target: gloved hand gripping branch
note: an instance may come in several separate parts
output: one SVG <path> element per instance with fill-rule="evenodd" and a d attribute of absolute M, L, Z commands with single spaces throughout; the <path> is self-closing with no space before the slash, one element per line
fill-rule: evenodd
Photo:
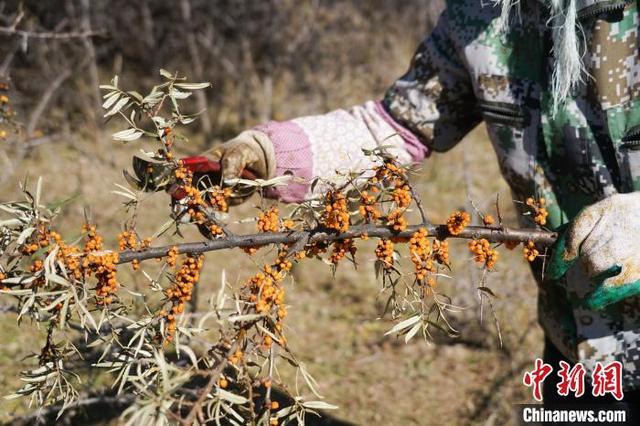
<path fill-rule="evenodd" d="M 629 297 L 640 295 L 640 192 L 614 195 L 583 209 L 560 236 L 556 244 L 546 273 L 552 279 L 560 279 L 578 259 L 597 287 L 585 298 L 585 306 L 590 309 L 601 309 Z"/>

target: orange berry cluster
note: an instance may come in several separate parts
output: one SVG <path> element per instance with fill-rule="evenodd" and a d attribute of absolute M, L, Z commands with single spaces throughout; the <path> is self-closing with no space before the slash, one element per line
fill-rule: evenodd
<path fill-rule="evenodd" d="M 535 246 L 534 242 L 532 241 L 528 241 L 526 245 L 524 246 L 523 250 L 523 254 L 526 260 L 530 262 L 533 262 L 539 254 L 539 252 Z"/>
<path fill-rule="evenodd" d="M 395 186 L 392 194 L 394 201 L 399 209 L 404 209 L 408 208 L 412 200 L 412 197 L 409 185 L 403 180 L 397 179 L 395 182 Z"/>
<path fill-rule="evenodd" d="M 498 252 L 492 248 L 488 240 L 486 239 L 474 239 L 468 242 L 468 246 L 474 257 L 475 262 L 482 264 L 488 269 L 493 269 L 498 259 Z"/>
<path fill-rule="evenodd" d="M 418 281 L 422 281 L 426 278 L 428 273 L 435 271 L 431 254 L 431 248 L 428 238 L 427 240 L 428 234 L 427 229 L 421 228 L 412 235 L 409 241 L 409 251 L 411 260 L 414 265 L 416 278 Z"/>
<path fill-rule="evenodd" d="M 340 232 L 346 232 L 349 228 L 350 225 L 349 220 L 349 214 L 347 208 L 347 201 L 345 196 L 342 192 L 335 190 L 329 190 L 325 196 L 325 206 L 323 214 L 323 224 L 329 228 L 334 229 Z"/>
<path fill-rule="evenodd" d="M 206 205 L 205 201 L 202 196 L 201 191 L 193 185 L 193 176 L 192 172 L 183 166 L 181 161 L 178 161 L 179 167 L 173 172 L 177 180 L 181 181 L 181 188 L 185 191 L 187 198 L 187 212 L 190 217 L 192 222 L 199 224 L 205 224 L 206 216 L 202 210 Z"/>
<path fill-rule="evenodd" d="M 357 250 L 353 239 L 345 239 L 340 241 L 336 241 L 333 245 L 333 250 L 331 254 L 330 261 L 332 264 L 337 265 L 349 252 L 353 257 Z"/>
<path fill-rule="evenodd" d="M 151 243 L 151 239 L 149 238 L 139 241 L 137 237 L 135 232 L 126 230 L 119 234 L 118 233 L 118 238 L 119 250 L 122 251 L 129 249 L 134 250 L 142 249 L 150 247 Z M 140 266 L 139 260 L 135 259 L 132 262 L 132 268 L 135 270 L 139 270 Z"/>
<path fill-rule="evenodd" d="M 207 225 L 207 229 L 210 234 L 213 238 L 224 235 L 224 231 L 222 227 L 216 224 L 212 223 L 211 223 Z"/>
<path fill-rule="evenodd" d="M 170 312 L 161 311 L 159 315 L 167 321 L 167 329 L 165 337 L 165 344 L 169 343 L 173 338 L 176 328 L 176 316 L 180 314 L 184 311 L 185 303 L 190 300 L 192 296 L 193 288 L 199 280 L 200 272 L 203 266 L 204 260 L 204 255 L 194 255 L 188 254 L 181 265 L 174 277 L 174 282 L 165 292 L 166 297 L 172 304 Z"/>
<path fill-rule="evenodd" d="M 116 266 L 118 262 L 118 253 L 111 253 L 95 254 L 103 249 L 103 239 L 94 225 L 84 224 L 82 228 L 85 233 L 84 255 L 78 247 L 65 243 L 59 233 L 49 230 L 44 224 L 40 224 L 31 242 L 24 244 L 20 251 L 24 254 L 32 254 L 40 248 L 47 248 L 43 256 L 47 257 L 53 248 L 48 248 L 54 243 L 57 249 L 56 259 L 63 265 L 68 275 L 78 280 L 82 280 L 93 275 L 97 279 L 96 290 L 96 304 L 101 305 L 110 305 L 113 301 L 113 297 L 119 286 L 117 281 Z M 44 265 L 42 259 L 36 259 L 29 269 L 30 272 L 35 273 L 43 269 Z M 45 277 L 41 277 L 34 281 L 35 286 L 45 285 Z"/>
<path fill-rule="evenodd" d="M 471 220 L 470 216 L 467 212 L 463 211 L 456 211 L 451 214 L 447 220 L 446 226 L 448 230 L 451 235 L 459 235 L 467 227 Z"/>
<path fill-rule="evenodd" d="M 19 251 L 24 255 L 32 255 L 40 248 L 49 247 L 53 241 L 58 247 L 58 252 L 56 257 L 64 266 L 68 274 L 77 279 L 81 279 L 84 275 L 80 259 L 80 250 L 76 247 L 68 245 L 63 241 L 61 235 L 54 231 L 47 229 L 44 224 L 39 224 L 34 237 L 28 242 L 22 245 Z M 42 260 L 36 259 L 29 269 L 30 272 L 35 273 L 43 269 L 44 265 Z M 40 277 L 34 281 L 34 286 L 41 286 L 45 284 L 45 277 Z M 51 249 L 47 249 L 43 255 L 43 259 L 51 253 Z"/>
<path fill-rule="evenodd" d="M 119 251 L 123 251 L 127 249 L 136 249 L 138 244 L 137 239 L 134 232 L 126 231 L 121 232 L 123 233 L 118 234 L 117 239 L 118 237 Z"/>
<path fill-rule="evenodd" d="M 388 181 L 392 179 L 395 180 L 400 179 L 398 180 L 406 181 L 406 177 L 404 171 L 394 160 L 390 159 L 385 159 L 383 164 L 374 168 L 375 173 L 374 177 L 369 181 L 373 183 Z"/>
<path fill-rule="evenodd" d="M 202 224 L 206 222 L 206 216 L 202 209 L 206 205 L 201 193 L 195 186 L 185 185 L 183 188 L 187 195 L 188 200 L 187 203 L 187 211 L 193 223 Z"/>
<path fill-rule="evenodd" d="M 191 184 L 192 178 L 192 173 L 187 168 L 183 166 L 183 164 L 182 160 L 179 160 L 178 163 L 179 167 L 174 171 L 174 175 L 177 180 L 182 181 L 186 185 Z"/>
<path fill-rule="evenodd" d="M 211 206 L 216 208 L 219 211 L 224 212 L 228 212 L 228 200 L 231 196 L 232 192 L 231 188 L 220 188 L 218 185 L 211 190 L 209 194 L 209 202 Z"/>
<path fill-rule="evenodd" d="M 437 239 L 434 239 L 432 243 L 432 255 L 434 260 L 441 264 L 446 266 L 450 266 L 449 253 L 449 244 L 447 240 L 441 241 Z"/>
<path fill-rule="evenodd" d="M 391 227 L 395 231 L 399 232 L 405 230 L 408 225 L 407 220 L 403 217 L 404 211 L 400 209 L 393 209 L 387 217 L 387 225 Z"/>
<path fill-rule="evenodd" d="M 103 255 L 98 255 L 88 254 L 83 261 L 83 267 L 88 271 L 94 273 L 97 280 L 96 293 L 96 303 L 99 305 L 110 305 L 113 301 L 113 295 L 117 292 L 119 285 L 117 278 L 117 274 L 116 267 L 118 259 L 118 253 L 108 253 Z"/>
<path fill-rule="evenodd" d="M 244 287 L 247 292 L 245 299 L 254 305 L 256 313 L 269 315 L 275 313 L 275 318 L 272 323 L 268 322 L 269 331 L 279 336 L 278 344 L 283 345 L 285 342 L 284 336 L 282 336 L 283 322 L 288 313 L 284 304 L 285 290 L 281 283 L 284 279 L 286 273 L 292 269 L 292 262 L 286 258 L 287 252 L 286 247 L 282 247 L 275 262 L 271 265 L 266 265 L 261 272 L 256 274 L 248 280 Z M 262 343 L 264 347 L 270 347 L 273 342 L 272 337 L 265 333 Z"/>
<path fill-rule="evenodd" d="M 389 212 L 386 218 L 386 224 L 392 228 L 396 232 L 402 231 L 406 229 L 408 224 L 403 215 L 405 211 L 409 206 L 412 200 L 410 186 L 408 185 L 406 176 L 403 169 L 392 160 L 386 160 L 384 164 L 375 168 L 376 173 L 374 177 L 369 180 L 370 184 L 377 184 L 378 182 L 389 186 L 393 185 L 394 188 L 391 195 L 396 208 Z"/>
<path fill-rule="evenodd" d="M 378 203 L 377 196 L 369 193 L 368 191 L 362 191 L 361 196 L 359 210 L 360 215 L 363 217 L 365 222 L 368 223 L 376 222 L 380 217 L 381 213 L 377 206 Z M 376 187 L 373 187 L 369 190 L 374 193 L 378 191 Z"/>
<path fill-rule="evenodd" d="M 177 262 L 178 254 L 178 248 L 174 246 L 168 250 L 166 257 L 166 262 L 169 267 L 175 267 Z"/>
<path fill-rule="evenodd" d="M 548 212 L 545 206 L 546 202 L 545 198 L 542 197 L 537 200 L 529 196 L 526 201 L 526 205 L 532 209 L 534 215 L 534 219 L 535 223 L 541 226 L 546 225 L 547 221 Z"/>
<path fill-rule="evenodd" d="M 82 228 L 86 234 L 85 239 L 85 243 L 84 252 L 87 253 L 95 251 L 100 251 L 103 247 L 103 239 L 97 232 L 95 225 L 84 224 Z"/>
<path fill-rule="evenodd" d="M 279 211 L 277 207 L 271 207 L 268 211 L 264 212 L 260 212 L 258 216 L 258 220 L 257 225 L 259 232 L 278 232 L 280 228 L 279 221 Z"/>
<path fill-rule="evenodd" d="M 392 268 L 394 261 L 394 243 L 390 240 L 382 239 L 378 241 L 375 251 L 376 258 L 381 261 L 385 270 L 388 270 Z"/>
<path fill-rule="evenodd" d="M 50 240 L 54 234 L 61 240 L 60 235 L 56 233 L 52 233 L 42 224 L 38 225 L 36 236 L 35 239 L 26 242 L 19 247 L 19 252 L 24 255 L 31 255 L 35 253 L 38 249 L 46 247 L 50 245 Z"/>

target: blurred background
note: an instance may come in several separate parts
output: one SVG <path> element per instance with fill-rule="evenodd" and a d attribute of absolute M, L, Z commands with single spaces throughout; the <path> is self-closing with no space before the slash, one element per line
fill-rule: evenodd
<path fill-rule="evenodd" d="M 430 31 L 442 7 L 440 0 L 259 0 L 53 0 L 33 1 L 0 1 L 0 81 L 9 85 L 7 106 L 18 127 L 5 123 L 0 145 L 0 200 L 7 201 L 19 196 L 19 182 L 42 175 L 46 196 L 50 201 L 75 196 L 57 225 L 68 235 L 77 235 L 87 208 L 112 246 L 126 216 L 120 198 L 111 192 L 115 183 L 124 184 L 122 172 L 140 145 L 112 142 L 113 124 L 104 122 L 99 86 L 118 74 L 122 88 L 143 92 L 159 82 L 159 67 L 185 75 L 192 81 L 211 81 L 214 87 L 193 100 L 192 110 L 207 110 L 191 128 L 188 143 L 180 148 L 182 155 L 198 153 L 260 122 L 323 112 L 381 97 L 386 87 L 406 70 L 415 47 Z M 295 282 L 287 295 L 290 308 L 288 339 L 316 378 L 327 401 L 340 406 L 337 417 L 359 424 L 501 424 L 511 421 L 512 404 L 531 402 L 530 392 L 521 385 L 522 374 L 542 351 L 542 335 L 536 323 L 536 288 L 518 248 L 511 253 L 502 248 L 500 262 L 485 284 L 494 291 L 495 320 L 486 298 L 481 302 L 477 290 L 481 277 L 463 242 L 452 244 L 453 276 L 441 287 L 464 310 L 450 317 L 461 336 L 454 338 L 437 333 L 429 344 L 417 338 L 408 343 L 383 333 L 393 325 L 388 318 L 380 319 L 384 304 L 373 269 L 373 243 L 360 249 L 358 269 L 344 263 L 333 277 L 327 264 L 311 260 L 294 269 Z M 429 158 L 414 179 L 433 222 L 443 222 L 453 208 L 469 208 L 471 199 L 483 211 L 494 214 L 497 194 L 506 223 L 515 223 L 508 189 L 500 177 L 492 148 L 481 125 L 452 151 Z M 0 387 L 8 394 L 20 384 L 16 372 L 37 349 L 44 330 L 15 325 L 15 314 L 4 313 L 0 319 Z M 238 251 L 209 254 L 200 287 L 199 307 L 206 310 L 206 298 L 219 287 L 220 269 L 224 268 L 231 283 L 241 282 L 259 260 L 238 256 Z M 151 234 L 167 220 L 168 200 L 164 193 L 145 199 L 139 232 Z M 22 402 L 0 401 L 0 420 L 6 421 L 13 412 L 30 411 Z M 255 201 L 235 209 L 237 216 L 255 216 Z M 198 233 L 187 231 L 184 239 L 199 240 Z M 128 273 L 133 287 L 138 278 Z"/>

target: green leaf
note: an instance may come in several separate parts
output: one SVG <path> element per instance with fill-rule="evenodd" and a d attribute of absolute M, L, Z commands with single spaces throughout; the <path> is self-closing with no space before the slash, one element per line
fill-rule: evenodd
<path fill-rule="evenodd" d="M 233 404 L 244 404 L 248 402 L 249 400 L 241 395 L 237 395 L 219 388 L 217 392 L 220 398 Z"/>
<path fill-rule="evenodd" d="M 385 335 L 389 335 L 403 330 L 413 326 L 415 324 L 420 321 L 421 318 L 419 314 L 409 318 L 395 325 L 395 326 L 385 333 Z"/>
<path fill-rule="evenodd" d="M 185 99 L 192 95 L 192 93 L 190 92 L 185 92 L 174 89 L 172 89 L 169 93 L 169 94 L 172 98 L 180 100 Z"/>
<path fill-rule="evenodd" d="M 105 98 L 105 100 L 102 106 L 104 109 L 108 109 L 120 98 L 121 94 L 118 92 L 112 92 L 112 94 Z"/>
<path fill-rule="evenodd" d="M 118 132 L 112 135 L 112 138 L 115 140 L 125 141 L 126 142 L 135 140 L 141 137 L 145 133 L 135 128 L 130 128 L 125 130 Z"/>
<path fill-rule="evenodd" d="M 201 83 L 178 83 L 174 84 L 175 87 L 186 90 L 199 90 L 207 88 L 212 86 L 212 84 L 208 82 L 205 82 Z"/>
<path fill-rule="evenodd" d="M 174 78 L 173 74 L 172 74 L 166 70 L 162 69 L 160 69 L 160 75 L 168 79 L 172 79 L 171 80 Z"/>
<path fill-rule="evenodd" d="M 128 97 L 124 96 L 114 105 L 112 109 L 107 112 L 104 116 L 104 117 L 108 117 L 116 114 L 123 108 L 127 105 L 129 101 Z"/>
<path fill-rule="evenodd" d="M 302 406 L 308 409 L 329 410 L 334 410 L 339 408 L 340 407 L 330 404 L 329 404 L 323 401 L 308 401 L 302 403 Z"/>

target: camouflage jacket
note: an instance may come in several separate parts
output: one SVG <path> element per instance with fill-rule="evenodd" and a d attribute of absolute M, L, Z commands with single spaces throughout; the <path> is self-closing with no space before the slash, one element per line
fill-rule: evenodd
<path fill-rule="evenodd" d="M 434 31 L 418 48 L 408 72 L 388 89 L 383 105 L 395 119 L 414 132 L 434 151 L 447 151 L 481 121 L 485 121 L 502 173 L 510 186 L 515 200 L 522 201 L 530 196 L 545 197 L 549 206 L 548 226 L 557 229 L 572 219 L 580 209 L 616 192 L 628 192 L 640 189 L 640 57 L 638 53 L 638 3 L 627 0 L 577 0 L 579 7 L 578 19 L 584 31 L 586 52 L 583 58 L 590 77 L 553 114 L 549 88 L 553 65 L 551 32 L 548 26 L 549 12 L 540 0 L 521 0 L 520 19 L 513 19 L 508 32 L 497 31 L 500 9 L 480 0 L 449 0 Z M 579 266 L 572 268 L 566 277 L 556 282 L 541 282 L 541 265 L 533 266 L 539 281 L 539 320 L 549 339 L 570 359 L 583 362 L 589 371 L 596 361 L 620 360 L 624 367 L 624 384 L 626 389 L 640 388 L 640 299 L 632 297 L 601 311 L 589 311 L 582 306 L 582 297 L 594 288 Z"/>

